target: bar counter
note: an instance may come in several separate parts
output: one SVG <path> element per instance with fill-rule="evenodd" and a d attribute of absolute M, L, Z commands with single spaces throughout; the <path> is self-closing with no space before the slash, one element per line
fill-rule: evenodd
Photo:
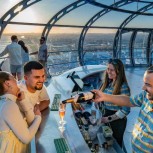
<path fill-rule="evenodd" d="M 72 152 L 76 152 L 79 153 L 81 152 L 86 153 L 90 152 L 90 151 L 79 130 L 74 117 L 73 114 L 72 109 L 70 104 L 67 105 L 66 115 L 65 117 L 68 123 L 67 122 L 66 129 L 64 135 L 61 135 L 61 134 L 58 128 L 59 117 L 57 112 L 50 111 L 50 108 L 49 108 L 42 112 L 42 122 L 38 131 L 36 135 L 36 139 L 32 141 L 31 146 L 31 153 L 56 153 L 56 150 L 54 144 L 54 139 L 56 139 L 64 136 L 66 139 Z M 95 66 L 89 66 L 77 68 L 67 72 L 59 76 L 52 78 L 51 82 L 47 89 L 50 97 L 51 102 L 50 107 L 51 107 L 54 98 L 54 94 L 61 94 L 62 98 L 60 100 L 65 99 L 70 97 L 74 84 L 71 80 L 67 79 L 67 75 L 75 70 L 77 73 L 82 79 L 95 73 L 104 71 L 105 67 L 103 67 L 99 65 L 99 67 Z M 141 87 L 142 87 L 143 83 L 142 78 L 146 68 L 129 68 L 127 69 L 126 70 L 126 74 L 131 90 L 132 95 L 138 94 Z M 128 120 L 126 129 L 124 135 L 124 144 L 123 149 L 125 146 L 125 151 L 126 153 L 130 153 L 132 152 L 131 147 L 131 135 L 133 127 L 136 121 L 136 119 L 139 113 L 140 108 L 132 108 L 130 113 L 127 118 Z M 118 153 L 124 153 L 120 148 L 116 142 L 114 142 L 113 147 L 116 151 Z M 102 151 L 98 153 L 103 153 L 103 151 Z M 111 153 L 113 152 L 108 152 Z"/>
<path fill-rule="evenodd" d="M 90 153 L 90 151 L 79 130 L 76 123 L 71 109 L 71 105 L 67 106 L 67 107 L 65 119 L 67 121 L 66 128 L 63 135 L 61 133 L 58 128 L 59 115 L 58 112 L 52 112 L 48 109 L 44 111 L 42 115 L 43 117 L 43 121 L 36 136 L 36 147 L 37 153 L 56 153 L 56 149 L 54 143 L 54 139 L 60 138 L 62 137 L 66 138 L 66 139 L 71 151 L 74 153 L 82 153 L 87 152 L 85 153 Z"/>
<path fill-rule="evenodd" d="M 89 153 L 91 152 L 84 139 L 79 129 L 73 114 L 71 104 L 67 104 L 66 109 L 65 119 L 67 123 L 65 127 L 67 127 L 66 128 L 63 134 L 62 134 L 58 128 L 59 124 L 59 120 L 60 120 L 58 111 L 50 111 L 50 107 L 42 112 L 42 122 L 36 135 L 36 152 L 39 153 L 56 153 L 56 149 L 54 143 L 54 139 L 60 138 L 63 137 L 65 138 L 72 153 Z M 68 78 L 67 77 L 68 74 L 74 71 L 78 74 L 81 79 L 82 79 L 95 73 L 99 73 L 104 71 L 106 67 L 101 65 L 96 65 L 98 66 L 91 66 L 79 67 L 66 72 L 59 76 L 55 77 L 53 77 L 50 84 L 47 88 L 51 103 L 50 106 L 51 107 L 54 97 L 55 94 L 61 94 L 61 100 L 63 100 L 71 97 L 71 93 L 74 86 L 74 84 L 72 80 Z"/>

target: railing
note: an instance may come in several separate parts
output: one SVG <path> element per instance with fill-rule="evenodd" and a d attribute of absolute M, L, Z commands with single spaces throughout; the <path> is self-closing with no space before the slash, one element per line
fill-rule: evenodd
<path fill-rule="evenodd" d="M 48 73 L 52 76 L 55 76 L 60 74 L 70 69 L 80 66 L 78 58 L 78 51 L 76 50 L 72 50 L 70 51 L 62 51 L 52 52 L 48 52 L 48 56 L 47 69 Z M 85 65 L 105 64 L 107 64 L 108 59 L 112 57 L 110 50 L 104 51 L 93 51 L 89 50 L 91 51 L 85 51 L 84 57 L 84 61 L 83 61 Z M 136 66 L 143 65 L 148 65 L 147 60 L 152 61 L 152 57 L 151 57 L 148 59 L 140 57 L 137 57 L 133 59 L 133 60 Z M 125 65 L 131 65 L 131 58 L 122 56 L 120 58 Z M 0 57 L 0 69 L 4 63 L 5 65 L 5 60 L 10 57 L 7 56 L 5 57 Z M 31 60 L 35 60 L 37 59 L 36 57 L 38 56 L 32 56 L 34 55 L 30 56 Z"/>
<path fill-rule="evenodd" d="M 52 52 L 48 52 L 48 55 L 47 68 L 49 72 L 49 74 L 53 76 L 58 75 L 68 70 L 79 66 L 78 53 L 78 51 L 77 50 L 73 50 L 71 51 L 66 51 Z"/>

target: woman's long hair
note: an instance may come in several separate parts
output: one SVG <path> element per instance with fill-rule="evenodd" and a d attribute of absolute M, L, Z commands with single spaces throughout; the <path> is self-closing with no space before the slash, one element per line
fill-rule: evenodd
<path fill-rule="evenodd" d="M 115 81 L 113 85 L 114 87 L 113 93 L 111 94 L 116 95 L 120 94 L 122 85 L 124 84 L 122 83 L 126 83 L 129 89 L 130 92 L 130 88 L 129 88 L 125 73 L 124 66 L 121 60 L 117 59 L 110 59 L 108 62 L 108 64 L 112 64 L 114 67 L 115 71 L 117 75 L 116 81 Z M 100 90 L 104 91 L 107 86 L 109 85 L 110 81 L 109 77 L 108 76 L 107 71 L 106 69 L 103 80 L 103 84 L 100 89 Z"/>
<path fill-rule="evenodd" d="M 26 47 L 24 42 L 21 40 L 17 42 L 19 43 L 17 44 L 21 45 L 21 46 L 26 53 L 30 52 L 29 51 L 27 47 Z"/>

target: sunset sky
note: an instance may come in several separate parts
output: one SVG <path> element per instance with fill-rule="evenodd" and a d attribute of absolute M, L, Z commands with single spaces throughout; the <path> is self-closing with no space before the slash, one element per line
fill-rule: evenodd
<path fill-rule="evenodd" d="M 41 23 L 46 23 L 59 11 L 63 8 L 70 4 L 74 2 L 76 0 L 42 0 L 19 13 L 19 14 L 12 19 L 12 21 L 16 22 Z M 56 24 L 67 25 L 81 25 L 81 26 L 85 25 L 88 20 L 94 15 L 103 9 L 89 4 L 86 4 L 72 11 L 59 20 Z M 93 26 L 103 26 L 118 27 L 130 14 L 111 11 L 112 12 L 108 13 L 94 23 Z M 44 27 L 42 26 L 31 26 L 15 25 L 11 25 L 9 24 L 6 28 L 4 32 L 5 33 L 41 33 Z M 144 16 L 140 16 L 135 19 L 129 24 L 128 23 L 128 27 L 142 27 L 149 28 L 153 27 L 153 23 L 150 19 L 151 17 Z M 22 0 L 0 0 L 0 15 L 1 17 L 11 8 L 16 4 Z M 70 28 L 58 27 L 54 27 L 51 32 L 54 33 L 80 33 L 82 29 L 80 28 Z M 136 10 L 137 8 L 141 8 L 145 4 L 140 4 L 134 3 L 132 5 L 128 5 L 121 7 L 125 9 Z M 117 30 L 112 30 L 105 29 L 101 30 L 97 29 L 90 29 L 89 32 L 94 33 L 100 33 L 98 32 L 107 33 L 111 33 Z M 114 0 L 97 0 L 98 2 L 102 2 L 105 4 L 109 5 L 114 3 Z M 147 12 L 153 12 L 152 10 L 151 10 Z"/>

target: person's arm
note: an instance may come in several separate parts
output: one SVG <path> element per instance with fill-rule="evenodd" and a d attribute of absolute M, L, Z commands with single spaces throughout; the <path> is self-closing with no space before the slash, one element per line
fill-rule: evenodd
<path fill-rule="evenodd" d="M 106 123 L 111 122 L 116 120 L 121 119 L 128 115 L 130 112 L 130 107 L 124 106 L 120 107 L 120 108 L 115 114 L 107 116 L 108 117 L 103 117 L 102 120 L 103 123 Z M 120 96 L 121 95 L 130 96 L 130 91 L 127 85 L 125 84 L 122 85 Z"/>
<path fill-rule="evenodd" d="M 33 121 L 35 116 L 33 108 L 33 106 L 29 101 L 29 99 L 26 99 L 23 91 L 18 93 L 18 97 L 17 102 L 18 100 L 17 104 L 18 102 L 19 107 L 24 114 L 27 122 L 29 126 L 30 124 L 31 126 L 31 124 Z"/>
<path fill-rule="evenodd" d="M 29 128 L 27 128 L 27 125 L 25 121 L 22 116 L 20 111 L 19 108 L 15 102 L 10 102 L 10 101 L 3 107 L 3 111 L 2 109 L 4 115 L 3 117 L 5 122 L 6 122 L 9 127 L 20 141 L 26 144 L 28 144 L 32 139 L 36 133 L 40 124 L 41 120 L 41 116 L 40 115 L 36 115 L 33 122 Z"/>
<path fill-rule="evenodd" d="M 34 52 L 33 52 L 28 55 L 33 55 L 38 54 L 38 51 Z"/>
<path fill-rule="evenodd" d="M 8 46 L 6 46 L 6 48 L 0 53 L 0 57 L 1 57 L 7 54 L 8 52 Z"/>
<path fill-rule="evenodd" d="M 49 94 L 48 96 L 47 90 L 44 84 L 43 87 L 39 95 L 39 107 L 40 111 L 42 111 L 48 107 L 50 103 Z"/>
<path fill-rule="evenodd" d="M 21 104 L 19 104 L 21 108 L 21 110 L 24 114 L 27 122 L 29 126 L 30 124 L 31 126 L 31 124 L 33 121 L 35 117 L 35 115 L 33 109 L 33 105 L 31 105 L 31 103 L 25 99 L 19 102 Z"/>
<path fill-rule="evenodd" d="M 47 108 L 49 107 L 50 101 L 51 100 L 45 100 L 40 102 L 39 107 L 40 111 L 42 111 Z"/>
<path fill-rule="evenodd" d="M 95 94 L 95 99 L 92 100 L 95 102 L 100 102 L 105 101 L 110 102 L 119 106 L 124 106 L 133 107 L 135 106 L 130 103 L 130 98 L 128 96 L 122 95 L 112 95 L 106 94 L 102 92 L 99 90 L 92 90 Z"/>
<path fill-rule="evenodd" d="M 116 114 L 114 114 L 106 117 L 102 117 L 101 122 L 103 123 L 107 123 L 120 119 Z"/>
<path fill-rule="evenodd" d="M 123 106 L 115 113 L 117 117 L 118 115 L 119 119 L 121 119 L 128 115 L 130 112 L 130 107 L 124 106 Z M 123 83 L 121 90 L 121 94 L 120 92 L 121 95 L 130 96 L 130 88 L 129 90 L 128 85 L 124 84 Z"/>

